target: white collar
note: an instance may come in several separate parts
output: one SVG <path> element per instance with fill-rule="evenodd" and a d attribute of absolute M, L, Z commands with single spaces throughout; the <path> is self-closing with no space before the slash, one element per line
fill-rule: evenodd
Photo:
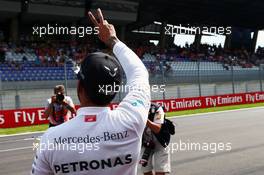
<path fill-rule="evenodd" d="M 105 111 L 110 111 L 110 108 L 108 107 L 82 107 L 77 110 L 77 115 L 79 115 L 77 116 L 82 115 L 97 114 L 102 112 Z"/>

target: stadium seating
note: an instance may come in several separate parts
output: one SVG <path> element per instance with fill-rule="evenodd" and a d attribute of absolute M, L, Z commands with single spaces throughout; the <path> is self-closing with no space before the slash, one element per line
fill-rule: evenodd
<path fill-rule="evenodd" d="M 7 64 L 1 64 L 0 66 L 1 76 L 1 80 L 4 81 L 35 81 L 54 80 L 64 80 L 65 78 L 64 67 L 36 67 L 32 66 L 32 63 L 28 63 L 26 64 L 25 64 L 19 69 L 18 70 L 10 68 Z M 72 65 L 71 64 L 67 64 L 67 79 L 71 80 L 76 78 L 76 77 L 72 69 Z"/>
<path fill-rule="evenodd" d="M 156 61 L 156 57 L 155 56 L 148 53 L 144 54 L 142 60 L 144 60 L 142 61 L 146 63 L 149 62 L 155 62 Z"/>
<path fill-rule="evenodd" d="M 198 65 L 197 61 L 191 61 L 187 58 L 176 58 L 177 61 L 165 61 L 172 67 L 170 68 L 174 71 L 188 71 L 196 70 L 198 69 Z M 219 71 L 226 71 L 226 70 L 221 62 L 215 62 L 205 61 L 201 61 L 199 64 L 199 69 L 202 71 L 210 70 Z M 148 53 L 146 54 L 144 54 L 142 59 L 144 64 L 145 64 L 148 69 L 151 69 L 151 67 L 155 66 L 159 67 L 159 63 L 160 61 L 157 62 L 157 60 L 155 56 Z M 234 66 L 233 69 L 236 70 L 244 70 L 258 70 L 259 68 L 255 66 L 254 66 L 251 68 L 243 68 L 240 66 Z M 231 70 L 231 66 L 228 66 L 229 69 L 227 70 Z"/>
<path fill-rule="evenodd" d="M 34 51 L 29 49 L 24 53 L 18 53 L 14 50 L 10 49 L 9 54 L 6 53 L 6 59 L 4 59 L 10 63 L 6 63 L 0 64 L 0 76 L 2 81 L 40 81 L 61 80 L 65 79 L 64 67 L 62 66 L 53 67 L 45 66 L 41 65 L 40 61 L 37 63 L 37 56 Z M 167 54 L 165 57 L 157 59 L 155 55 L 149 53 L 145 53 L 142 58 L 143 63 L 146 65 L 151 74 L 157 74 L 161 73 L 161 62 L 165 62 L 173 76 L 173 73 L 181 74 L 182 73 L 186 74 L 191 73 L 198 70 L 198 65 L 197 61 L 191 61 L 191 59 L 187 57 L 187 58 L 174 54 Z M 202 60 L 199 65 L 200 70 L 209 72 L 216 71 L 220 71 L 224 72 L 232 69 L 229 65 L 227 70 L 221 62 L 210 61 L 206 61 Z M 76 77 L 72 69 L 72 65 L 67 63 L 67 79 L 71 80 L 76 79 Z M 234 71 L 256 70 L 260 69 L 254 65 L 252 68 L 243 68 L 237 65 L 233 67 Z M 11 65 L 10 62 L 18 63 L 18 67 L 15 65 Z"/>
<path fill-rule="evenodd" d="M 19 62 L 23 61 L 23 57 L 24 58 L 28 61 L 35 61 L 35 60 L 37 56 L 35 54 L 31 53 L 16 53 L 12 50 L 11 52 L 10 50 L 10 55 L 7 57 L 6 55 L 6 60 L 11 61 Z M 9 56 L 13 58 L 12 59 L 8 58 Z"/>

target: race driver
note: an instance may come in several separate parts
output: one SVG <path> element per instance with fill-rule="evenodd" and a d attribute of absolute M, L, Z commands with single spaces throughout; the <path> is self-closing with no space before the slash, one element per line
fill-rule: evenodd
<path fill-rule="evenodd" d="M 97 52 L 90 55 L 82 61 L 78 75 L 78 83 L 77 92 L 81 106 L 77 112 L 77 116 L 71 120 L 56 127 L 50 128 L 42 137 L 32 167 L 32 174 L 40 175 L 63 174 L 78 175 L 82 174 L 89 175 L 136 175 L 140 152 L 141 144 L 141 139 L 147 119 L 150 103 L 150 90 L 147 70 L 136 54 L 117 38 L 114 26 L 108 23 L 104 18 L 100 9 L 97 10 L 98 21 L 90 11 L 89 16 L 94 25 L 99 28 L 99 39 L 112 49 L 117 59 L 106 54 Z M 117 89 L 111 87 L 121 84 L 121 65 L 125 73 L 127 81 L 126 86 L 129 90 L 126 96 L 115 110 L 111 110 L 107 107 L 115 96 Z"/>

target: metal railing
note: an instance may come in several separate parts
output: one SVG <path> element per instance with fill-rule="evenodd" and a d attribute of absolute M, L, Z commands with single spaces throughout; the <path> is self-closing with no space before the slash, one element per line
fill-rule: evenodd
<path fill-rule="evenodd" d="M 166 91 L 152 92 L 152 100 L 162 99 L 177 98 L 191 97 L 206 96 L 239 93 L 259 91 L 263 91 L 263 80 L 264 70 L 262 65 L 256 70 L 248 69 L 234 70 L 231 66 L 231 70 L 200 70 L 200 64 L 198 61 L 196 69 L 188 70 L 178 70 L 166 72 L 163 68 L 160 73 L 152 74 L 150 76 L 150 81 L 151 85 L 157 85 L 159 86 L 164 84 Z M 0 109 L 14 109 L 19 108 L 42 107 L 46 106 L 46 99 L 52 95 L 54 86 L 58 84 L 65 84 L 67 94 L 72 97 L 75 104 L 79 103 L 76 90 L 77 80 L 68 80 L 66 71 L 65 72 L 64 80 L 56 81 L 46 81 L 14 82 L 0 82 Z M 113 102 L 120 102 L 122 99 L 127 93 L 119 92 Z M 1 79 L 1 71 L 0 73 L 0 81 Z M 63 69 L 67 70 L 67 68 Z"/>

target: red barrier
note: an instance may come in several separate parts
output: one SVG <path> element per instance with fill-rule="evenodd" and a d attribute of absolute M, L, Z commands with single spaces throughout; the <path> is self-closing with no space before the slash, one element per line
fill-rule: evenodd
<path fill-rule="evenodd" d="M 4 110 L 0 111 L 0 128 L 10 128 L 22 126 L 26 126 L 39 124 L 43 124 L 48 123 L 48 120 L 44 118 L 43 117 L 44 112 L 44 108 L 31 108 L 29 109 L 24 109 L 8 110 Z"/>
<path fill-rule="evenodd" d="M 163 100 L 156 100 L 154 101 L 164 106 L 167 112 L 196 109 L 205 108 L 216 107 L 234 105 L 246 104 L 264 102 L 264 92 L 252 92 L 254 93 L 249 93 L 231 94 L 227 95 L 211 96 L 198 97 L 190 98 L 169 99 Z"/>
<path fill-rule="evenodd" d="M 255 92 L 253 93 L 246 93 L 226 95 L 212 96 L 199 97 L 189 98 L 169 99 L 163 100 L 156 100 L 154 101 L 164 106 L 167 112 L 195 109 L 215 107 L 232 105 L 247 104 L 253 103 L 264 102 L 264 92 Z M 0 128 L 12 128 L 22 126 L 26 126 L 42 124 L 48 123 L 47 119 L 43 118 L 44 108 L 33 108 L 29 109 L 4 110 L 0 111 Z M 111 109 L 116 108 L 118 104 L 114 103 L 110 105 Z"/>

